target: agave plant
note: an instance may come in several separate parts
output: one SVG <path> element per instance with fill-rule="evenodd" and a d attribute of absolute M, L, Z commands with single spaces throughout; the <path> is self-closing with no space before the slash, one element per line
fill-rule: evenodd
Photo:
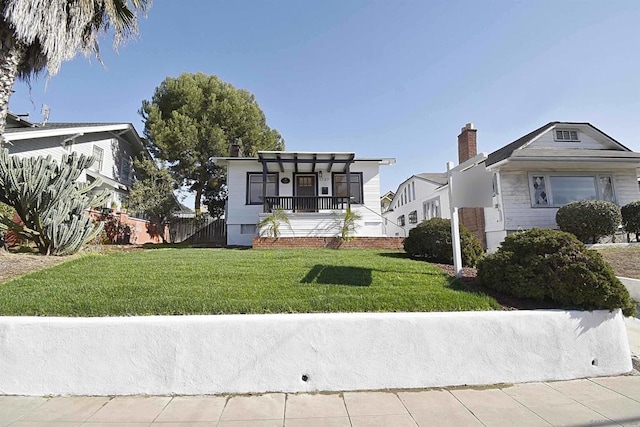
<path fill-rule="evenodd" d="M 270 237 L 279 238 L 280 234 L 280 225 L 284 224 L 291 230 L 292 230 L 290 222 L 288 217 L 284 210 L 280 209 L 274 209 L 271 214 L 261 220 L 258 224 L 258 228 L 260 236 L 263 237 L 265 236 Z"/>

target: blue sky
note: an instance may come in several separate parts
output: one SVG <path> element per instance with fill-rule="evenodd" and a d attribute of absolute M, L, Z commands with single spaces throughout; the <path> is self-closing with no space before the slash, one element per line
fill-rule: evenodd
<path fill-rule="evenodd" d="M 410 175 L 423 172 L 444 172 L 446 161 L 457 161 L 456 138 L 465 122 L 473 122 L 478 130 L 478 151 L 490 152 L 553 120 L 590 122 L 636 152 L 640 150 L 640 3 L 636 0 L 580 1 L 504 1 L 490 0 L 392 1 L 328 0 L 323 1 L 265 0 L 213 1 L 209 0 L 155 1 L 146 18 L 140 21 L 140 37 L 112 53 L 110 39 L 104 38 L 101 48 L 106 68 L 81 56 L 63 65 L 59 73 L 48 81 L 41 77 L 30 84 L 17 83 L 9 107 L 15 113 L 30 113 L 32 121 L 40 121 L 42 104 L 50 106 L 50 121 L 103 122 L 117 121 L 132 122 L 141 133 L 143 126 L 138 109 L 165 77 L 187 72 L 214 74 L 235 86 L 252 91 L 266 115 L 269 125 L 282 133 L 289 151 L 354 151 L 361 157 L 395 157 L 398 164 L 381 169 L 381 191 L 393 190 Z"/>

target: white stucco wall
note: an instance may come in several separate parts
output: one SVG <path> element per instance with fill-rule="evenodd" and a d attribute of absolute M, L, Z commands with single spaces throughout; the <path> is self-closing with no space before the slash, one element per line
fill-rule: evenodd
<path fill-rule="evenodd" d="M 621 374 L 631 369 L 630 353 L 623 318 L 619 312 L 533 311 L 508 312 L 299 314 L 104 318 L 0 317 L 0 393 L 26 395 L 203 394 L 281 391 L 291 392 L 399 388 L 411 388 L 553 380 Z"/>

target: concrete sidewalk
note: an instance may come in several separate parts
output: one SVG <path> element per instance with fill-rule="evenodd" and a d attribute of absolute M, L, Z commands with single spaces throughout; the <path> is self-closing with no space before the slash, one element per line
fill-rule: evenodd
<path fill-rule="evenodd" d="M 323 426 L 387 426 L 392 427 L 415 426 L 529 426 L 640 425 L 640 376 L 622 376 L 557 382 L 519 384 L 502 388 L 358 392 L 311 394 L 292 394 L 274 393 L 252 396 L 140 397 L 34 397 L 0 396 L 0 426 L 203 426 L 233 427 L 266 426 L 308 427 Z"/>

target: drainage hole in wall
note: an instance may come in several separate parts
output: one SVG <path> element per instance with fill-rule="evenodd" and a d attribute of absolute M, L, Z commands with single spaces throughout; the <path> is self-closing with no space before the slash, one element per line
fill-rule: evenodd
<path fill-rule="evenodd" d="M 598 362 L 597 359 L 593 359 L 591 363 L 592 366 L 598 366 Z"/>
<path fill-rule="evenodd" d="M 307 382 L 309 378 L 307 375 L 302 375 L 302 377 L 301 378 L 303 382 Z"/>

